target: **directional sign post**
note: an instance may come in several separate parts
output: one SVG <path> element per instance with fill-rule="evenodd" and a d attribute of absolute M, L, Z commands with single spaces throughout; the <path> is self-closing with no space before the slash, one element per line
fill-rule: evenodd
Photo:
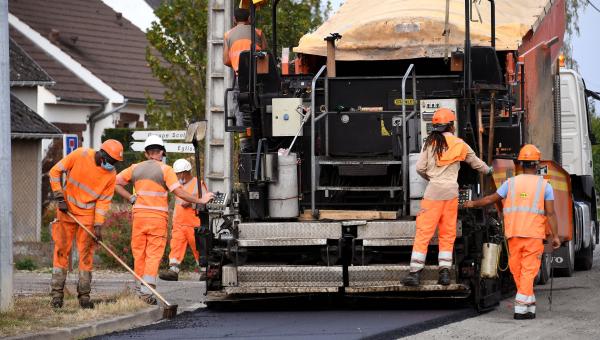
<path fill-rule="evenodd" d="M 186 130 L 166 130 L 164 131 L 134 131 L 132 135 L 133 139 L 138 141 L 143 140 L 147 139 L 146 138 L 151 135 L 155 135 L 160 137 L 164 140 L 185 140 Z"/>
<path fill-rule="evenodd" d="M 165 148 L 167 153 L 194 153 L 194 149 L 192 143 L 165 143 Z M 134 142 L 129 145 L 133 151 L 144 151 L 144 142 Z"/>

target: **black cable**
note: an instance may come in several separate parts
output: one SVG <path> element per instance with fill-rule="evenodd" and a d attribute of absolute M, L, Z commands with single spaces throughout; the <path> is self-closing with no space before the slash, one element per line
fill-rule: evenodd
<path fill-rule="evenodd" d="M 596 7 L 590 0 L 586 0 L 587 3 L 591 6 L 598 12 L 600 13 L 600 8 Z"/>

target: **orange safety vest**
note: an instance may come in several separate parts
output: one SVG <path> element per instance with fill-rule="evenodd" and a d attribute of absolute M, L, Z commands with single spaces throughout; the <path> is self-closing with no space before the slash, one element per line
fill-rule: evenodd
<path fill-rule="evenodd" d="M 100 224 L 104 223 L 106 214 L 110 208 L 111 202 L 114 193 L 116 170 L 108 171 L 97 165 L 95 159 L 95 150 L 87 148 L 78 148 L 53 166 L 50 170 L 49 175 L 49 179 L 52 191 L 63 191 L 64 198 L 67 204 L 69 211 L 75 215 L 87 217 L 82 219 L 82 223 L 90 223 Z M 64 172 L 65 176 L 65 187 L 62 189 L 61 176 Z"/>
<path fill-rule="evenodd" d="M 508 193 L 503 203 L 503 207 L 505 234 L 508 239 L 515 237 L 521 237 L 541 239 L 545 239 L 546 222 L 547 220 L 544 209 L 544 195 L 546 186 L 548 182 L 542 176 L 522 174 L 508 179 Z"/>
<path fill-rule="evenodd" d="M 237 74 L 239 67 L 239 62 L 240 54 L 244 51 L 249 51 L 251 48 L 251 32 L 250 34 L 251 26 L 249 25 L 238 25 L 225 33 L 224 39 L 226 42 L 228 49 L 228 57 L 231 62 L 231 66 Z M 256 29 L 256 50 L 260 52 L 261 48 L 260 44 L 261 42 L 262 32 L 260 29 Z"/>
<path fill-rule="evenodd" d="M 441 157 L 438 158 L 436 162 L 437 166 L 443 166 L 451 164 L 455 162 L 465 161 L 468 150 L 466 143 L 461 139 L 452 135 L 445 135 L 445 138 L 448 145 L 448 149 L 442 153 Z"/>
<path fill-rule="evenodd" d="M 157 217 L 167 219 L 169 210 L 168 203 L 168 192 L 174 190 L 180 186 L 174 171 L 171 167 L 161 162 L 154 160 L 149 160 L 135 164 L 124 170 L 117 176 L 117 184 L 125 185 L 131 181 L 134 187 L 135 193 L 137 197 L 133 209 L 134 216 L 145 217 Z"/>
<path fill-rule="evenodd" d="M 200 221 L 193 206 L 185 207 L 181 205 L 187 202 L 177 197 L 175 201 L 175 207 L 173 217 L 173 225 L 178 225 L 196 227 L 200 226 Z M 195 197 L 199 196 L 198 195 L 197 184 L 197 178 L 193 177 L 189 182 L 183 185 L 183 189 Z M 204 190 L 207 190 L 206 186 L 204 182 L 202 183 Z"/>

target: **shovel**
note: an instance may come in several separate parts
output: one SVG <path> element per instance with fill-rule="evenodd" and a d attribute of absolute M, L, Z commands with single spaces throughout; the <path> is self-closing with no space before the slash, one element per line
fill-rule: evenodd
<path fill-rule="evenodd" d="M 137 274 L 117 255 L 102 241 L 98 240 L 97 236 L 86 227 L 71 214 L 71 212 L 67 212 L 67 215 L 73 219 L 82 229 L 92 237 L 94 241 L 98 243 L 101 246 L 112 256 L 126 269 L 158 298 L 162 301 L 164 305 L 163 312 L 163 318 L 170 319 L 176 316 L 178 304 L 171 304 L 167 301 L 150 285 Z"/>

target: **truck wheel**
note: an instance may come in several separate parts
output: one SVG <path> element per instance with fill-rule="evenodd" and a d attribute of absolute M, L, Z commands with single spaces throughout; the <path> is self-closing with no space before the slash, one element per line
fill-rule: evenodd
<path fill-rule="evenodd" d="M 536 285 L 543 285 L 547 283 L 550 277 L 551 265 L 552 257 L 550 253 L 543 253 L 540 268 L 536 277 L 535 282 Z"/>
<path fill-rule="evenodd" d="M 593 265 L 593 261 L 595 237 L 594 238 L 595 232 L 595 227 L 594 227 L 590 236 L 589 246 L 580 250 L 577 254 L 575 260 L 575 269 L 577 270 L 586 271 L 591 269 Z"/>
<path fill-rule="evenodd" d="M 566 268 L 555 268 L 555 274 L 558 276 L 570 277 L 573 275 L 574 269 L 575 255 L 575 251 L 574 240 L 570 240 L 563 246 L 568 248 L 568 250 L 567 255 L 568 253 L 568 258 L 563 259 L 568 262 L 568 267 Z"/>

